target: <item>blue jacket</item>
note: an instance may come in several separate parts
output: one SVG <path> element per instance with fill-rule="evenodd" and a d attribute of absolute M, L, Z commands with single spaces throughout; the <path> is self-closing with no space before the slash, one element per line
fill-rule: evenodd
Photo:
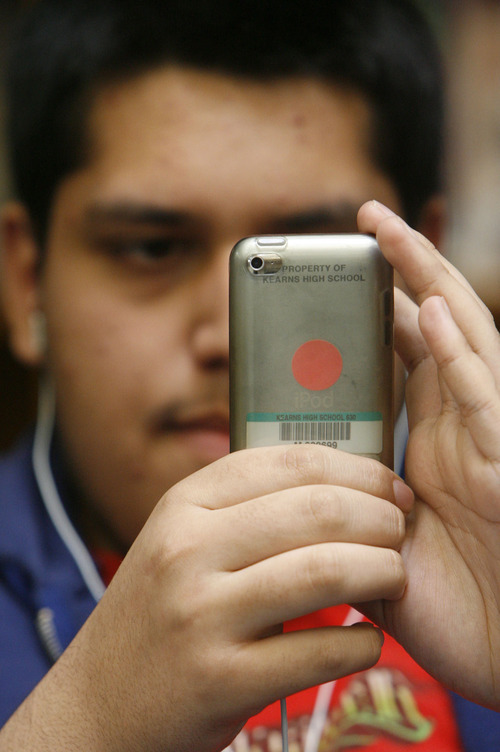
<path fill-rule="evenodd" d="M 25 440 L 9 455 L 0 461 L 0 728 L 49 669 L 53 662 L 69 643 L 95 606 L 100 593 L 104 588 L 91 559 L 71 524 L 63 507 L 50 506 L 51 483 L 54 460 L 50 459 L 50 471 L 48 477 L 40 467 L 35 478 L 32 456 L 32 441 Z M 500 714 L 453 696 L 465 752 L 498 752 L 500 748 Z"/>

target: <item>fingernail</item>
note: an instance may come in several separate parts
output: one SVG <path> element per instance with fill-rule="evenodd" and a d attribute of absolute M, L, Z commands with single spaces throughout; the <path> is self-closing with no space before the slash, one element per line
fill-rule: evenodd
<path fill-rule="evenodd" d="M 405 513 L 409 513 L 413 507 L 414 501 L 414 494 L 411 488 L 410 488 L 400 479 L 398 478 L 393 481 L 393 492 L 397 506 Z"/>
<path fill-rule="evenodd" d="M 384 216 L 397 216 L 393 211 L 383 204 L 377 201 L 378 200 L 373 200 L 372 203 L 373 208 L 377 210 L 379 214 L 383 215 Z"/>

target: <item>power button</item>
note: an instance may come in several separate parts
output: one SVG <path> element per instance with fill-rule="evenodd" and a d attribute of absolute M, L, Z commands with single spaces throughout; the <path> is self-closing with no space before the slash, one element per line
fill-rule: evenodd
<path fill-rule="evenodd" d="M 287 242 L 286 237 L 282 236 L 273 236 L 262 236 L 256 238 L 256 242 L 257 246 L 264 248 L 274 247 L 278 248 L 282 248 L 286 246 Z"/>

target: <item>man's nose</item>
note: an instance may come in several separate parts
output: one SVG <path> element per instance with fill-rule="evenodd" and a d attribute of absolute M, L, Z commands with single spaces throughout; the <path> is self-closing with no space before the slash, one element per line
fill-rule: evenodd
<path fill-rule="evenodd" d="M 227 368 L 229 359 L 229 324 L 228 320 L 229 310 L 229 256 L 230 248 L 224 245 L 212 253 L 210 257 L 206 259 L 206 265 L 200 272 L 192 288 L 193 323 L 192 338 L 193 349 L 198 360 L 207 366 Z"/>

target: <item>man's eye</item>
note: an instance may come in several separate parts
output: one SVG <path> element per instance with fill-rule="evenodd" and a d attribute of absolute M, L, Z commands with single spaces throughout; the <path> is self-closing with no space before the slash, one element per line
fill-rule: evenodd
<path fill-rule="evenodd" d="M 189 256 L 194 252 L 194 243 L 186 240 L 158 238 L 149 240 L 124 240 L 120 242 L 110 244 L 109 249 L 112 255 L 123 261 L 132 263 L 145 268 L 186 261 Z"/>

